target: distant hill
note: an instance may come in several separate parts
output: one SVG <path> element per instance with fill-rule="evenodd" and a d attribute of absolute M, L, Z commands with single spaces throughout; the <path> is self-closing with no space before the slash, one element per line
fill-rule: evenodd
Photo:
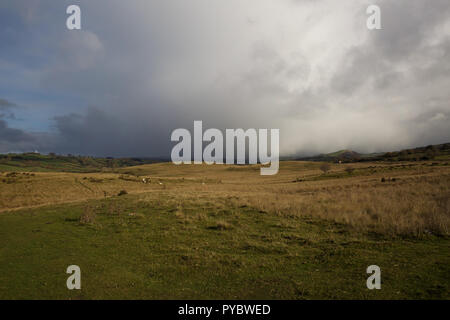
<path fill-rule="evenodd" d="M 450 143 L 444 143 L 446 144 L 432 145 L 392 152 L 373 153 L 369 154 L 363 154 L 350 150 L 342 150 L 326 154 L 322 154 L 315 156 L 298 158 L 297 160 L 307 161 L 344 162 L 353 162 L 376 161 L 413 161 L 434 160 L 438 161 L 443 160 L 450 160 Z"/>
<path fill-rule="evenodd" d="M 74 172 L 90 172 L 111 171 L 120 168 L 168 161 L 163 159 L 135 158 L 99 158 L 86 156 L 64 155 L 48 154 L 50 155 L 42 155 L 38 153 L 25 153 L 21 154 L 0 154 L 0 171 L 51 171 Z M 391 152 L 364 154 L 354 151 L 345 149 L 331 153 L 308 157 L 298 158 L 294 160 L 311 161 L 338 162 L 346 163 L 351 162 L 378 161 L 422 161 L 426 160 L 441 161 L 450 161 L 450 142 L 445 144 L 433 145 L 422 147 Z"/>
<path fill-rule="evenodd" d="M 75 172 L 88 172 L 111 171 L 117 168 L 153 163 L 157 162 L 161 162 L 164 160 L 143 158 L 98 158 L 85 156 L 65 155 L 55 155 L 57 154 L 42 155 L 38 153 L 25 153 L 21 154 L 0 154 L 0 171 L 52 171 Z"/>

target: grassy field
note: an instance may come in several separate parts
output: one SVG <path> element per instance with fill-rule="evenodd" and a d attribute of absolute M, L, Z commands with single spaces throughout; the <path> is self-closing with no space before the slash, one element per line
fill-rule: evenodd
<path fill-rule="evenodd" d="M 0 177 L 0 298 L 63 299 L 105 299 L 110 298 L 165 299 L 169 298 L 190 299 L 388 299 L 450 299 L 450 166 L 445 162 L 413 161 L 415 162 L 334 164 L 326 174 L 320 170 L 320 162 L 282 162 L 279 174 L 274 176 L 259 176 L 259 166 L 223 166 L 154 164 L 116 169 L 112 172 L 82 173 L 52 172 L 3 172 Z M 79 265 L 82 273 L 82 290 L 69 291 L 66 287 L 66 267 L 72 264 Z M 382 290 L 366 289 L 366 267 L 373 264 L 380 266 L 382 271 Z M 123 189 L 127 194 L 119 196 Z"/>

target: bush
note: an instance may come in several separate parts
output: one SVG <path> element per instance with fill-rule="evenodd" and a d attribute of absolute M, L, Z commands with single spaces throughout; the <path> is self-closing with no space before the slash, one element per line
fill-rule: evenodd
<path fill-rule="evenodd" d="M 214 225 L 209 227 L 209 229 L 218 230 L 227 230 L 232 229 L 232 226 L 228 223 L 224 221 L 219 221 Z"/>
<path fill-rule="evenodd" d="M 95 223 L 96 215 L 94 211 L 93 211 L 91 207 L 86 207 L 81 215 L 79 219 L 80 224 L 91 224 Z"/>
<path fill-rule="evenodd" d="M 346 167 L 345 170 L 348 174 L 352 174 L 355 169 L 351 167 Z"/>
<path fill-rule="evenodd" d="M 324 163 L 320 166 L 320 170 L 321 170 L 325 173 L 327 173 L 331 169 L 329 164 L 328 163 Z"/>

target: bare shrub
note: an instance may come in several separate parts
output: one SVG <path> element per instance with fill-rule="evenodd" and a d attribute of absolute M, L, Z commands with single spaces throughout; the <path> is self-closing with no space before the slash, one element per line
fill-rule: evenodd
<path fill-rule="evenodd" d="M 324 172 L 325 174 L 330 171 L 331 168 L 329 164 L 327 163 L 323 163 L 320 167 L 320 171 L 321 169 L 323 173 Z"/>
<path fill-rule="evenodd" d="M 93 209 L 89 206 L 87 206 L 84 210 L 84 212 L 80 215 L 79 222 L 84 225 L 87 224 L 94 224 L 96 219 L 96 214 Z"/>
<path fill-rule="evenodd" d="M 209 229 L 218 230 L 228 230 L 232 228 L 231 224 L 228 223 L 224 221 L 217 221 L 217 223 L 209 228 Z"/>

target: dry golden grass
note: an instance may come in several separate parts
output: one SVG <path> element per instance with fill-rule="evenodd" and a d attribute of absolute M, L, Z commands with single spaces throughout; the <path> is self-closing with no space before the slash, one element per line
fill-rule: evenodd
<path fill-rule="evenodd" d="M 176 166 L 168 163 L 147 165 L 122 169 L 116 173 L 97 173 L 89 174 L 67 173 L 37 173 L 33 176 L 21 174 L 6 178 L 6 174 L 0 175 L 0 211 L 52 204 L 66 203 L 115 196 L 122 190 L 126 190 L 129 194 L 144 193 L 151 199 L 161 199 L 161 204 L 173 204 L 177 209 L 176 217 L 182 222 L 193 218 L 182 210 L 191 205 L 199 211 L 194 219 L 201 219 L 201 208 L 206 208 L 212 203 L 223 202 L 225 206 L 250 206 L 269 213 L 290 217 L 312 216 L 347 224 L 362 232 L 372 231 L 390 235 L 407 235 L 418 236 L 428 233 L 448 236 L 450 229 L 450 167 L 446 165 L 434 165 L 425 162 L 403 163 L 360 163 L 349 165 L 331 165 L 331 170 L 326 175 L 320 170 L 320 163 L 302 162 L 282 162 L 279 174 L 274 176 L 259 176 L 259 166 L 193 165 Z M 149 183 L 142 183 L 143 177 L 150 178 Z M 219 221 L 217 228 L 228 228 Z"/>
<path fill-rule="evenodd" d="M 450 218 L 449 175 L 415 178 L 402 178 L 406 180 L 395 184 L 387 183 L 383 184 L 376 180 L 359 179 L 355 178 L 348 181 L 325 181 L 294 188 L 283 188 L 279 194 L 272 195 L 278 191 L 273 187 L 260 196 L 247 196 L 246 199 L 249 206 L 255 207 L 263 211 L 274 212 L 280 215 L 303 216 L 313 216 L 333 220 L 337 222 L 348 224 L 362 231 L 374 231 L 392 235 L 399 234 L 406 234 L 419 235 L 424 233 L 449 234 Z"/>

